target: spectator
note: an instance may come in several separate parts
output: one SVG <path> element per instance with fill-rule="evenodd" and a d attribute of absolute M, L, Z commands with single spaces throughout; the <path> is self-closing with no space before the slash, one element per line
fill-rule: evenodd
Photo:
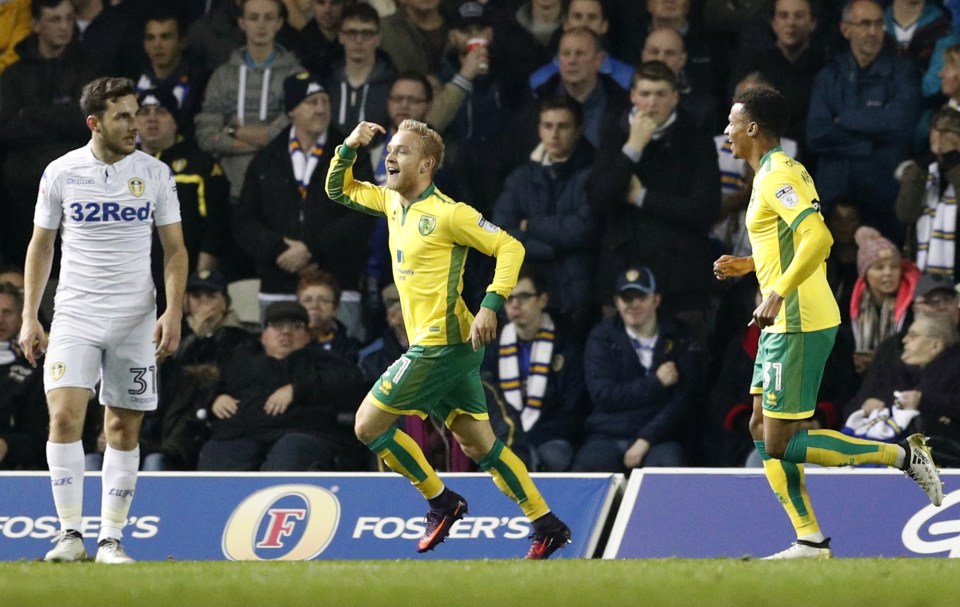
<path fill-rule="evenodd" d="M 841 324 L 848 323 L 850 319 L 849 314 L 852 292 L 858 278 L 857 263 L 858 246 L 854 235 L 861 224 L 859 206 L 854 201 L 841 199 L 834 204 L 826 215 L 825 220 L 833 239 L 833 243 L 827 262 L 827 279 L 839 306 L 841 317 Z"/>
<path fill-rule="evenodd" d="M 31 33 L 31 0 L 10 0 L 0 4 L 0 73 L 10 65 L 19 59 L 15 47 L 23 39 Z"/>
<path fill-rule="evenodd" d="M 846 418 L 856 411 L 861 409 L 863 404 L 871 397 L 875 397 L 887 388 L 880 388 L 892 375 L 901 363 L 906 328 L 888 337 L 879 344 L 856 395 L 850 399 L 841 413 Z M 944 276 L 922 275 L 914 292 L 912 307 L 914 318 L 924 315 L 945 315 L 951 319 L 955 326 L 960 326 L 960 298 L 951 281 Z M 889 399 L 892 394 L 887 394 L 883 397 Z"/>
<path fill-rule="evenodd" d="M 815 79 L 807 122 L 807 143 L 819 157 L 816 174 L 819 193 L 827 207 L 839 198 L 855 192 L 864 203 L 861 209 L 866 224 L 874 226 L 890 238 L 903 240 L 894 213 L 896 185 L 893 175 L 897 165 L 907 157 L 911 144 L 912 130 L 919 113 L 919 82 L 916 70 L 908 61 L 883 52 L 883 10 L 874 0 L 850 0 L 844 7 L 841 30 L 850 47 L 824 68 Z"/>
<path fill-rule="evenodd" d="M 303 50 L 302 64 L 308 70 L 325 78 L 333 58 L 343 52 L 343 47 L 339 40 L 339 36 L 344 8 L 344 0 L 312 0 L 312 7 L 313 18 L 300 30 L 301 46 Z"/>
<path fill-rule="evenodd" d="M 957 219 L 957 195 L 960 190 L 960 111 L 946 106 L 933 117 L 929 137 L 929 150 L 921 158 L 907 162 L 898 169 L 900 189 L 896 202 L 897 218 L 908 226 L 908 246 L 914 252 L 918 268 L 923 272 L 948 276 L 954 282 L 960 282 L 960 266 L 957 256 L 960 251 L 956 245 Z"/>
<path fill-rule="evenodd" d="M 242 0 L 242 14 L 238 20 L 246 38 L 246 45 L 231 54 L 229 61 L 216 69 L 208 83 L 201 112 L 196 117 L 196 136 L 200 148 L 218 157 L 231 187 L 231 198 L 238 198 L 244 183 L 244 175 L 255 153 L 264 147 L 289 125 L 289 121 L 283 106 L 283 83 L 285 78 L 301 70 L 296 57 L 275 42 L 276 35 L 282 24 L 280 13 L 282 5 L 280 0 Z"/>
<path fill-rule="evenodd" d="M 576 334 L 584 335 L 593 318 L 592 313 L 596 302 L 592 296 L 599 238 L 599 226 L 590 207 L 588 181 L 594 157 L 594 149 L 583 137 L 583 110 L 579 103 L 567 96 L 543 99 L 540 106 L 539 127 L 540 143 L 531 155 L 531 161 L 510 174 L 494 207 L 492 218 L 495 223 L 523 243 L 526 250 L 525 260 L 550 277 L 549 292 L 554 295 L 551 307 L 559 317 L 569 321 Z"/>
<path fill-rule="evenodd" d="M 200 110 L 201 101 L 208 74 L 198 66 L 191 56 L 184 53 L 186 41 L 186 24 L 174 14 L 169 12 L 157 11 L 145 21 L 143 44 L 147 59 L 136 82 L 138 94 L 150 89 L 164 89 L 170 91 L 176 99 L 181 118 L 178 125 L 187 134 L 192 134 L 195 114 Z"/>
<path fill-rule="evenodd" d="M 561 31 L 564 18 L 562 0 L 526 0 L 517 7 L 514 19 L 519 26 L 528 32 L 536 44 L 536 51 L 537 65 L 542 64 L 555 54 L 557 37 Z"/>
<path fill-rule="evenodd" d="M 357 320 L 348 324 L 354 335 L 359 332 L 361 274 L 369 254 L 367 246 L 374 219 L 330 202 L 324 191 L 325 175 L 340 134 L 330 126 L 330 99 L 318 78 L 307 72 L 300 72 L 284 80 L 284 108 L 292 123 L 255 157 L 248 171 L 240 200 L 233 210 L 233 234 L 238 245 L 254 258 L 259 279 L 261 310 L 273 301 L 296 299 L 297 284 L 303 271 L 313 266 L 332 274 L 345 291 L 343 312 Z M 365 159 L 357 165 L 357 176 L 370 176 L 369 162 Z"/>
<path fill-rule="evenodd" d="M 324 349 L 339 355 L 352 363 L 356 363 L 359 346 L 358 341 L 350 336 L 344 323 L 337 318 L 342 302 L 342 293 L 333 276 L 325 272 L 309 271 L 304 273 L 297 287 L 297 300 L 308 311 L 309 317 L 308 329 L 312 339 Z"/>
<path fill-rule="evenodd" d="M 946 467 L 954 467 L 960 463 L 956 431 L 951 427 L 953 421 L 960 418 L 960 358 L 956 319 L 944 314 L 923 314 L 917 316 L 902 339 L 903 351 L 897 364 L 877 376 L 877 380 L 858 409 L 863 418 L 877 411 L 890 410 L 889 417 L 894 418 L 894 411 L 917 412 L 918 417 L 913 423 L 929 437 L 931 448 L 937 449 L 938 459 Z M 909 431 L 903 427 L 901 435 Z"/>
<path fill-rule="evenodd" d="M 730 88 L 734 88 L 749 74 L 757 72 L 775 88 L 783 93 L 789 104 L 790 122 L 785 134 L 799 144 L 799 156 L 807 166 L 815 166 L 806 144 L 806 119 L 816 74 L 827 64 L 828 54 L 826 46 L 813 39 L 818 25 L 811 0 L 775 0 L 769 24 L 775 36 L 769 44 L 741 57 L 733 71 Z"/>
<path fill-rule="evenodd" d="M 609 77 L 600 73 L 604 54 L 600 39 L 592 30 L 581 27 L 564 32 L 560 40 L 558 55 L 560 62 L 559 73 L 551 78 L 534 92 L 534 96 L 517 113 L 504 133 L 505 143 L 503 147 L 508 152 L 505 161 L 507 172 L 526 163 L 532 150 L 538 145 L 538 138 L 534 127 L 539 123 L 539 99 L 567 94 L 584 106 L 584 137 L 598 150 L 601 143 L 615 136 L 623 113 L 629 106 L 629 100 L 619 85 Z"/>
<path fill-rule="evenodd" d="M 679 105 L 695 122 L 700 129 L 715 130 L 719 124 L 716 100 L 712 92 L 694 88 L 686 73 L 687 56 L 684 46 L 683 39 L 675 29 L 667 27 L 661 27 L 650 32 L 645 40 L 641 56 L 642 62 L 661 61 L 673 70 L 677 77 L 680 100 Z"/>
<path fill-rule="evenodd" d="M 97 75 L 120 76 L 135 79 L 145 61 L 143 43 L 143 22 L 131 17 L 116 3 L 106 0 L 70 0 L 75 10 L 78 41 L 97 66 Z"/>
<path fill-rule="evenodd" d="M 649 268 L 629 268 L 617 278 L 615 301 L 617 315 L 603 321 L 590 333 L 584 355 L 585 379 L 595 409 L 587 416 L 585 442 L 575 455 L 572 470 L 580 472 L 627 472 L 634 468 L 685 465 L 686 457 L 679 441 L 682 422 L 692 402 L 698 381 L 697 368 L 699 364 L 689 336 L 682 327 L 658 312 L 662 298 L 654 275 Z"/>
<path fill-rule="evenodd" d="M 578 27 L 585 27 L 598 35 L 601 39 L 608 33 L 609 23 L 604 12 L 603 3 L 599 0 L 570 0 L 564 12 L 562 30 L 565 32 Z M 629 90 L 633 71 L 632 66 L 604 52 L 603 62 L 599 72 L 609 76 L 625 90 Z M 529 76 L 529 85 L 532 90 L 536 90 L 554 75 L 559 72 L 559 57 L 554 57 L 550 62 L 538 68 Z"/>
<path fill-rule="evenodd" d="M 583 373 L 583 345 L 561 324 L 556 323 L 547 311 L 551 293 L 549 283 L 528 265 L 521 270 L 516 286 L 507 299 L 505 309 L 508 321 L 503 327 L 495 346 L 488 348 L 484 365 L 486 373 L 498 383 L 504 399 L 517 413 L 522 428 L 531 446 L 536 470 L 560 473 L 569 469 L 576 448 L 582 440 L 583 421 L 589 408 Z"/>
<path fill-rule="evenodd" d="M 429 76 L 436 74 L 448 42 L 448 29 L 446 20 L 440 9 L 440 0 L 408 0 L 403 2 L 395 13 L 383 19 L 381 23 L 382 48 L 389 56 L 398 72 L 415 71 Z"/>
<path fill-rule="evenodd" d="M 180 206 L 182 228 L 189 257 L 188 272 L 216 269 L 232 244 L 228 226 L 229 203 L 227 182 L 219 165 L 212 156 L 198 149 L 193 142 L 180 136 L 178 129 L 184 118 L 173 94 L 167 88 L 141 92 L 138 99 L 137 124 L 142 151 L 158 158 L 170 166 L 177 184 L 177 194 Z M 163 286 L 163 256 L 159 238 L 155 234 L 152 258 L 153 273 L 158 297 L 158 311 L 166 307 Z"/>
<path fill-rule="evenodd" d="M 22 290 L 9 283 L 0 281 L 0 470 L 42 470 L 46 468 L 45 446 L 48 420 L 42 381 L 42 367 L 33 367 L 21 353 L 17 345 L 23 301 Z"/>
<path fill-rule="evenodd" d="M 858 245 L 857 266 L 859 277 L 852 292 L 850 304 L 850 327 L 854 340 L 854 363 L 857 373 L 862 376 L 873 359 L 875 350 L 881 341 L 899 331 L 905 324 L 916 287 L 921 274 L 913 262 L 902 259 L 896 246 L 871 227 L 863 226 L 856 231 L 856 241 Z"/>
<path fill-rule="evenodd" d="M 198 469 L 208 471 L 293 471 L 354 469 L 355 442 L 347 431 L 337 426 L 337 414 L 355 411 L 364 389 L 359 371 L 354 365 L 310 342 L 307 311 L 295 302 L 275 302 L 268 307 L 265 318 L 266 327 L 261 338 L 263 350 L 232 357 L 229 363 L 221 368 L 219 394 L 211 405 L 211 438 L 201 449 Z"/>
<path fill-rule="evenodd" d="M 332 58 L 331 73 L 325 84 L 333 111 L 333 125 L 342 132 L 349 132 L 361 121 L 366 120 L 380 124 L 387 123 L 387 97 L 396 73 L 387 54 L 378 49 L 380 38 L 380 19 L 375 9 L 368 4 L 360 3 L 344 8 L 338 39 L 343 47 L 343 55 Z"/>
<path fill-rule="evenodd" d="M 936 43 L 940 39 L 951 32 L 951 16 L 935 2 L 927 0 L 892 0 L 884 11 L 886 33 L 896 40 L 899 55 L 912 61 L 921 73 L 926 71 Z"/>
<path fill-rule="evenodd" d="M 623 116 L 617 135 L 604 139 L 596 164 L 604 170 L 595 172 L 591 185 L 591 203 L 598 214 L 606 219 L 598 281 L 602 284 L 614 284 L 616 276 L 627 267 L 647 266 L 661 279 L 659 292 L 663 293 L 669 314 L 686 322 L 700 339 L 706 339 L 706 308 L 714 286 L 710 271 L 711 252 L 708 231 L 715 219 L 720 205 L 719 172 L 714 144 L 709 134 L 698 131 L 686 115 L 676 110 L 679 99 L 674 72 L 662 62 L 643 63 L 635 73 L 631 97 L 634 106 Z M 684 255 L 676 255 L 673 243 L 684 242 Z"/>
<path fill-rule="evenodd" d="M 21 59 L 7 68 L 0 77 L 0 144 L 10 151 L 3 160 L 2 181 L 5 191 L 0 207 L 0 255 L 8 263 L 22 264 L 32 228 L 33 211 L 37 198 L 37 185 L 47 164 L 67 151 L 83 145 L 89 135 L 79 108 L 81 87 L 95 76 L 90 59 L 73 39 L 75 13 L 70 0 L 36 0 L 31 6 L 33 32 L 15 47 Z"/>

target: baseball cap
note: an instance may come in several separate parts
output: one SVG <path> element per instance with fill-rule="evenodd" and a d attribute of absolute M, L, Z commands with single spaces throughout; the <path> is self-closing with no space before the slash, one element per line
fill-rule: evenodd
<path fill-rule="evenodd" d="M 179 125 L 181 114 L 179 102 L 172 92 L 164 88 L 155 88 L 145 90 L 138 95 L 138 103 L 140 107 L 157 106 L 164 108 L 172 115 L 176 123 Z"/>
<path fill-rule="evenodd" d="M 264 320 L 265 325 L 278 322 L 303 322 L 305 325 L 309 323 L 309 316 L 307 311 L 301 304 L 291 301 L 278 301 L 270 304 L 265 311 Z"/>
<path fill-rule="evenodd" d="M 486 27 L 492 24 L 490 13 L 483 4 L 474 0 L 468 0 L 463 2 L 453 9 L 448 18 L 448 27 L 452 29 L 457 29 L 462 30 L 472 26 Z"/>
<path fill-rule="evenodd" d="M 227 294 L 227 281 L 224 275 L 218 270 L 201 270 L 190 275 L 188 279 L 186 290 L 187 292 L 200 291 L 207 291 Z"/>
<path fill-rule="evenodd" d="M 314 94 L 326 91 L 319 78 L 315 75 L 307 71 L 301 71 L 286 78 L 283 83 L 284 95 L 284 108 L 285 112 L 289 112 L 293 110 L 308 97 Z"/>
<path fill-rule="evenodd" d="M 618 278 L 616 285 L 617 294 L 621 294 L 629 290 L 635 290 L 647 295 L 657 292 L 657 287 L 655 278 L 651 270 L 645 267 L 638 268 L 630 268 L 623 272 Z"/>
<path fill-rule="evenodd" d="M 929 274 L 925 273 L 921 277 L 914 292 L 914 299 L 921 297 L 925 297 L 935 291 L 942 291 L 955 296 L 958 295 L 953 282 L 948 276 Z"/>

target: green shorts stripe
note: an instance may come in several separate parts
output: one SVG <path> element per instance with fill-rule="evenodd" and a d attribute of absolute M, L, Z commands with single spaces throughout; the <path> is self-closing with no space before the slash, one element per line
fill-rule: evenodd
<path fill-rule="evenodd" d="M 471 343 L 449 346 L 413 346 L 388 368 L 377 381 L 371 390 L 371 395 L 378 406 L 390 412 L 401 415 L 417 415 L 423 417 L 430 414 L 448 423 L 461 412 L 479 419 L 488 419 L 486 398 L 480 378 L 479 370 L 484 354 L 483 347 L 474 353 Z"/>
<path fill-rule="evenodd" d="M 811 417 L 814 413 L 825 364 L 832 350 L 839 327 L 831 327 L 820 331 L 789 333 L 761 333 L 759 348 L 754 367 L 752 386 L 754 394 L 761 388 L 764 416 L 787 419 L 803 419 Z"/>

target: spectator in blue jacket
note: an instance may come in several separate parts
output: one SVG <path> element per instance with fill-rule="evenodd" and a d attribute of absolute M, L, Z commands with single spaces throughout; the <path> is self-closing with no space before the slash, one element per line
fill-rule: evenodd
<path fill-rule="evenodd" d="M 913 129 L 920 112 L 920 88 L 918 71 L 910 62 L 885 51 L 884 16 L 881 6 L 874 0 L 850 0 L 842 11 L 841 32 L 849 42 L 849 50 L 842 53 L 818 74 L 814 84 L 807 121 L 808 146 L 820 156 L 817 171 L 817 188 L 823 202 L 828 205 L 846 194 L 856 192 L 864 202 L 862 210 L 865 223 L 874 226 L 894 240 L 903 240 L 894 212 L 894 202 L 898 189 L 894 174 L 896 167 L 909 156 Z"/>
<path fill-rule="evenodd" d="M 581 105 L 571 97 L 563 95 L 545 99 L 541 102 L 538 127 L 540 143 L 531 154 L 529 163 L 513 171 L 504 185 L 504 189 L 494 207 L 492 221 L 524 244 L 527 262 L 538 267 L 551 278 L 550 291 L 554 295 L 551 308 L 575 325 L 587 326 L 591 311 L 593 277 L 599 240 L 599 228 L 589 203 L 588 179 L 594 158 L 594 149 L 583 136 L 583 110 Z"/>
<path fill-rule="evenodd" d="M 586 345 L 584 363 L 586 384 L 595 409 L 587 417 L 585 442 L 575 455 L 572 470 L 583 472 L 622 472 L 641 467 L 686 465 L 686 456 L 679 440 L 683 420 L 697 391 L 699 357 L 686 330 L 679 324 L 658 315 L 661 298 L 654 275 L 649 268 L 628 268 L 618 279 L 614 300 L 618 314 L 602 322 L 591 332 Z"/>

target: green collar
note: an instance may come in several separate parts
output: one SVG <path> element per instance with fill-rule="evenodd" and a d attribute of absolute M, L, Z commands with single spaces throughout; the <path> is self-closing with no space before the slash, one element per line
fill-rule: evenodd
<path fill-rule="evenodd" d="M 774 153 L 782 151 L 782 146 L 778 145 L 767 152 L 762 156 L 759 163 L 761 168 L 768 162 L 770 161 L 770 158 Z"/>

